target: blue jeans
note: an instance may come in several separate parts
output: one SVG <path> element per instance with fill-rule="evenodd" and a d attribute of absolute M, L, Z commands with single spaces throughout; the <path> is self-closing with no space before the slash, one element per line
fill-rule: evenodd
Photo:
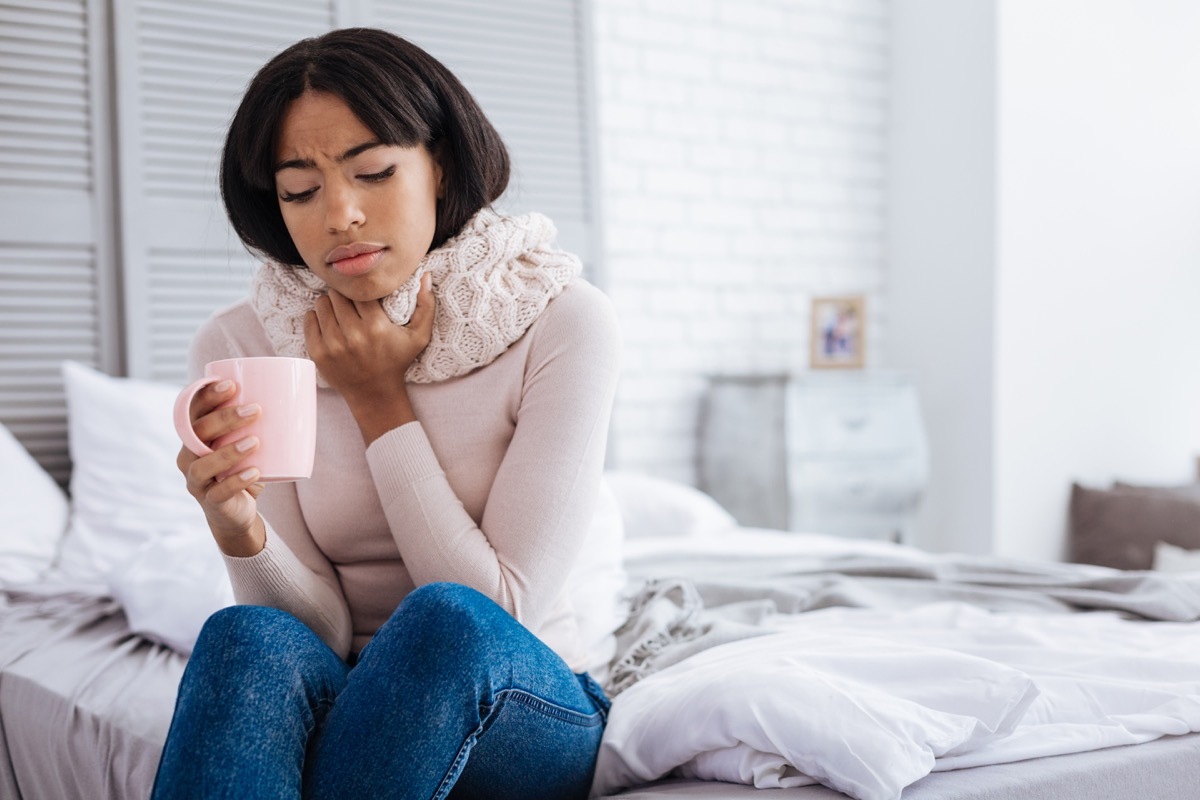
<path fill-rule="evenodd" d="M 587 797 L 609 705 L 600 687 L 587 674 L 574 675 L 564 661 L 504 610 L 474 589 L 440 582 L 410 592 L 350 667 L 302 623 L 284 611 L 257 606 L 235 606 L 216 613 L 205 625 L 184 674 L 152 797 L 156 800 L 171 798 L 489 798 L 493 800 L 565 800 Z"/>

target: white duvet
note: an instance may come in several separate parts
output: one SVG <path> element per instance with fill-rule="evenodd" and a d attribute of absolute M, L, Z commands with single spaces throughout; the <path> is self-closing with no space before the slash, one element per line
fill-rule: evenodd
<path fill-rule="evenodd" d="M 774 788 L 819 782 L 860 800 L 893 800 L 906 786 L 931 772 L 1145 742 L 1166 735 L 1200 731 L 1200 624 L 1130 622 L 1109 613 L 1034 615 L 992 613 L 960 603 L 941 603 L 907 611 L 836 608 L 771 619 L 777 632 L 712 648 L 644 679 L 615 698 L 600 753 L 592 794 L 602 795 L 670 774 Z"/>

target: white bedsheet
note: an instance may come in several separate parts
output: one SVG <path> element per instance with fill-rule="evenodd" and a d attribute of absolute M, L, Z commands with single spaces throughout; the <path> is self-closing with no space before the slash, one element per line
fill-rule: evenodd
<path fill-rule="evenodd" d="M 593 786 L 596 796 L 671 774 L 782 788 L 818 782 L 861 800 L 890 800 L 927 773 L 1152 741 L 1164 735 L 1200 732 L 1200 623 L 1132 620 L 1111 612 L 1046 613 L 1024 608 L 990 610 L 948 600 L 896 609 L 835 607 L 795 614 L 771 614 L 759 624 L 775 632 L 716 646 L 645 677 L 615 699 Z M 744 530 L 688 541 L 626 542 L 626 557 L 646 576 L 665 564 L 709 581 L 732 572 L 746 578 L 766 559 L 786 558 L 790 569 L 820 569 L 832 559 L 882 555 L 890 564 L 938 565 L 944 557 L 896 545 Z M 1032 576 L 1107 579 L 1113 573 L 1096 567 L 1031 564 Z"/>
<path fill-rule="evenodd" d="M 812 630 L 888 631 L 892 640 L 943 647 L 1018 669 L 1032 679 L 1039 693 L 1010 735 L 994 739 L 973 751 L 938 759 L 937 771 L 1146 742 L 1164 736 L 1200 731 L 1200 624 L 1133 621 L 1105 612 L 1054 616 L 995 614 L 964 604 L 940 604 L 904 613 L 846 609 L 834 609 L 793 618 L 786 623 Z"/>
<path fill-rule="evenodd" d="M 995 737 L 1010 732 L 1036 694 L 1031 680 L 1016 670 L 972 656 L 870 636 L 798 630 L 740 641 L 705 651 L 634 685 L 616 698 L 600 754 L 595 788 L 597 795 L 656 778 L 677 767 L 684 776 L 749 783 L 762 787 L 788 787 L 818 781 L 863 800 L 887 800 L 902 787 L 928 774 L 938 756 L 971 750 Z"/>
<path fill-rule="evenodd" d="M 904 611 L 840 608 L 774 617 L 767 623 L 780 632 L 716 647 L 648 677 L 616 698 L 602 747 L 594 788 L 596 795 L 671 774 L 773 787 L 797 786 L 814 780 L 862 800 L 892 800 L 908 785 L 930 772 L 1145 742 L 1166 735 L 1200 731 L 1200 624 L 1126 621 L 1110 613 L 1043 615 L 992 613 L 962 603 L 943 603 Z"/>

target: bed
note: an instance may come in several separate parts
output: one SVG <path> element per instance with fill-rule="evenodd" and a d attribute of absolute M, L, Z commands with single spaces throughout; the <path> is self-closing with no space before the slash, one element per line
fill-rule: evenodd
<path fill-rule="evenodd" d="M 740 527 L 710 499 L 683 485 L 613 471 L 607 478 L 626 539 L 619 562 L 623 612 L 613 626 L 606 681 L 615 699 L 593 789 L 596 797 L 966 800 L 1187 797 L 1200 780 L 1200 577 L 936 554 L 893 544 Z M 65 374 L 72 428 L 73 488 L 71 501 L 10 438 L 0 437 L 0 507 L 7 509 L 0 546 L 0 796 L 14 800 L 140 798 L 148 795 L 190 643 L 205 615 L 230 601 L 219 564 L 176 480 L 148 468 L 176 448 L 167 419 L 155 434 L 117 448 L 103 438 L 143 423 L 175 388 L 113 379 L 73 367 Z"/>
<path fill-rule="evenodd" d="M 788 773 L 775 754 L 812 759 L 853 797 L 955 800 L 1017 798 L 1129 798 L 1194 796 L 1200 772 L 1200 735 L 1196 734 L 1198 660 L 1195 579 L 1071 565 L 1042 565 L 929 554 L 898 546 L 738 528 L 684 542 L 650 539 L 628 542 L 626 562 L 634 586 L 647 578 L 678 599 L 678 585 L 690 586 L 701 605 L 687 613 L 676 600 L 674 615 L 658 613 L 679 631 L 681 618 L 694 613 L 698 638 L 678 646 L 684 659 L 653 673 L 642 686 L 648 696 L 631 705 L 632 691 L 617 697 L 606 738 L 600 766 L 614 786 L 653 773 L 670 762 L 692 779 L 668 778 L 620 794 L 638 798 L 694 797 L 743 798 L 765 791 L 768 798 L 833 798 L 845 795 L 821 785 L 763 789 L 734 783 L 786 786 Z M 931 645 L 1021 668 L 1036 684 L 1038 695 L 1017 710 L 1023 719 L 994 720 L 996 737 L 970 750 L 933 759 L 933 772 L 908 782 L 926 767 L 911 764 L 930 753 L 907 753 L 912 773 L 895 772 L 893 743 L 827 722 L 828 716 L 799 725 L 798 744 L 778 731 L 785 721 L 795 725 L 813 696 L 787 683 L 766 692 L 758 685 L 771 679 L 765 637 L 740 639 L 757 627 L 789 628 L 770 617 L 810 618 L 791 653 L 804 663 L 827 657 L 830 641 L 842 648 L 858 637 L 871 648 L 843 652 L 851 692 L 879 687 L 863 664 L 877 646 Z M 745 657 L 713 664 L 731 688 L 716 702 L 682 685 L 692 679 L 681 669 L 701 656 L 733 651 L 745 643 Z M 740 738 L 771 754 L 735 764 L 705 763 L 704 757 Z M 880 655 L 879 669 L 895 669 L 905 690 L 917 685 L 899 652 Z M 774 716 L 760 708 L 750 720 L 727 719 L 747 702 L 782 706 Z M 837 746 L 859 751 L 862 763 L 839 764 Z M 1159 680 L 1172 686 L 1165 694 L 1150 697 Z M 1078 692 L 1096 705 L 1083 709 L 1071 693 Z M 659 762 L 644 753 L 657 748 L 669 751 Z M 738 680 L 727 679 L 739 664 L 748 672 Z M 700 783 L 697 776 L 726 778 L 726 783 Z M 755 740 L 774 725 L 774 742 Z M 918 651 L 920 668 L 939 669 Z M 1109 692 L 1114 685 L 1131 691 L 1121 698 Z M 663 581 L 663 574 L 687 577 L 685 581 Z M 670 746 L 655 745 L 672 731 Z M 714 743 L 712 728 L 723 731 Z"/>

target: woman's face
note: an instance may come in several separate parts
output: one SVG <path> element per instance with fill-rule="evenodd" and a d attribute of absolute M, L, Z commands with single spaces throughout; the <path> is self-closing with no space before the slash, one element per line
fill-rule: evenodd
<path fill-rule="evenodd" d="M 277 145 L 275 180 L 282 216 L 290 235 L 305 264 L 326 283 L 350 299 L 364 301 L 378 299 L 393 293 L 413 274 L 432 243 L 436 221 L 436 206 L 441 190 L 442 169 L 424 146 L 406 147 L 382 144 L 339 97 L 328 93 L 308 91 L 291 103 L 284 116 Z"/>

